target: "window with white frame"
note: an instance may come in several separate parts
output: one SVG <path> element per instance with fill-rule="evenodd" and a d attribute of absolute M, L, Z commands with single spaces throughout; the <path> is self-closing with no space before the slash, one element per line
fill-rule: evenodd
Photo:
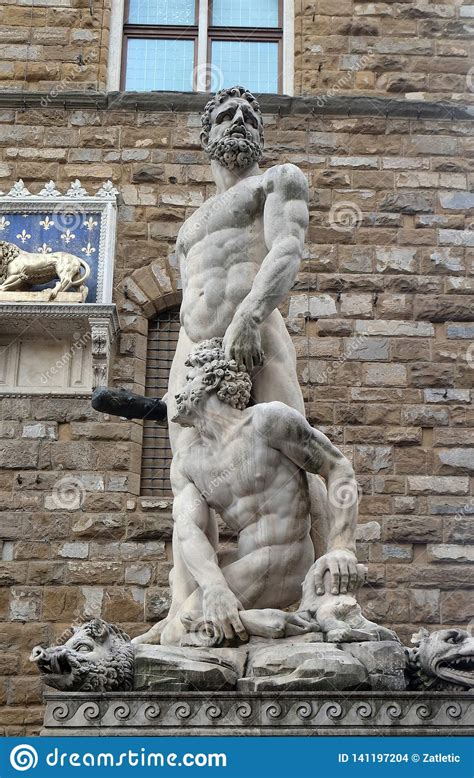
<path fill-rule="evenodd" d="M 120 82 L 109 68 L 109 88 L 120 88 L 127 91 L 215 91 L 220 88 L 241 84 L 258 93 L 291 93 L 293 65 L 293 0 L 124 0 L 123 17 L 123 41 Z"/>

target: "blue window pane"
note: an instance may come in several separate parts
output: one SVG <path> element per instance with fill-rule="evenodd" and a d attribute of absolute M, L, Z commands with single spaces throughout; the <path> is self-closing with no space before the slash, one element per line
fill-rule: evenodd
<path fill-rule="evenodd" d="M 195 24 L 195 17 L 196 5 L 195 0 L 130 0 L 129 15 L 128 22 L 132 24 L 191 25 Z"/>
<path fill-rule="evenodd" d="M 125 89 L 129 91 L 181 91 L 188 92 L 193 90 L 194 50 L 194 40 L 144 39 L 129 39 L 127 50 L 126 73 Z"/>
<path fill-rule="evenodd" d="M 278 44 L 273 42 L 223 41 L 212 41 L 212 65 L 213 71 L 222 73 L 220 79 L 224 88 L 240 84 L 255 92 L 268 93 L 278 93 Z"/>
<path fill-rule="evenodd" d="M 212 9 L 212 24 L 216 26 L 235 27 L 243 26 L 248 27 L 277 27 L 279 24 L 278 12 L 279 8 L 279 4 L 278 0 L 213 0 Z"/>

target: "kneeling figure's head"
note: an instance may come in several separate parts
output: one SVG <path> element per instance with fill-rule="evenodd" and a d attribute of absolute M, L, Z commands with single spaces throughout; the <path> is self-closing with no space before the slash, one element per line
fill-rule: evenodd
<path fill-rule="evenodd" d="M 202 342 L 191 352 L 185 363 L 189 369 L 186 376 L 186 383 L 181 392 L 175 395 L 177 407 L 177 413 L 172 420 L 184 426 L 191 426 L 199 411 L 212 393 L 215 393 L 220 401 L 242 411 L 249 404 L 252 384 L 251 379 L 243 365 L 239 365 L 233 360 L 226 359 L 222 345 L 222 338 L 214 338 Z"/>

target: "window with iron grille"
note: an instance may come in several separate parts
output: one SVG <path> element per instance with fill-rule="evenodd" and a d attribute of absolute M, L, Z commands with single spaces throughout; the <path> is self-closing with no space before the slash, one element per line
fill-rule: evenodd
<path fill-rule="evenodd" d="M 122 88 L 128 91 L 216 91 L 220 88 L 243 84 L 252 91 L 259 93 L 277 93 L 282 91 L 283 31 L 283 0 L 125 0 L 124 40 L 122 68 Z"/>
<path fill-rule="evenodd" d="M 167 391 L 169 375 L 177 344 L 180 325 L 179 318 L 179 307 L 161 313 L 149 323 L 147 354 L 145 393 L 147 397 L 163 397 Z M 144 419 L 141 477 L 141 495 L 146 496 L 171 496 L 171 489 L 169 475 L 172 455 L 170 446 L 167 426 Z"/>

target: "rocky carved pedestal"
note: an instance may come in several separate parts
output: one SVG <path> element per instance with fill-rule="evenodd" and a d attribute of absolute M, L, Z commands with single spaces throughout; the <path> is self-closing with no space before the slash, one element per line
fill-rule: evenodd
<path fill-rule="evenodd" d="M 83 735 L 177 735 L 240 734 L 250 735 L 367 734 L 376 728 L 377 734 L 473 735 L 474 640 L 463 630 L 447 630 L 416 635 L 414 648 L 406 648 L 396 641 L 369 641 L 338 644 L 325 642 L 321 634 L 310 634 L 273 641 L 254 639 L 237 648 L 221 648 L 133 645 L 121 629 L 98 619 L 77 628 L 65 645 L 33 650 L 32 657 L 48 685 L 63 691 L 46 695 L 47 706 L 42 734 L 58 736 Z"/>

